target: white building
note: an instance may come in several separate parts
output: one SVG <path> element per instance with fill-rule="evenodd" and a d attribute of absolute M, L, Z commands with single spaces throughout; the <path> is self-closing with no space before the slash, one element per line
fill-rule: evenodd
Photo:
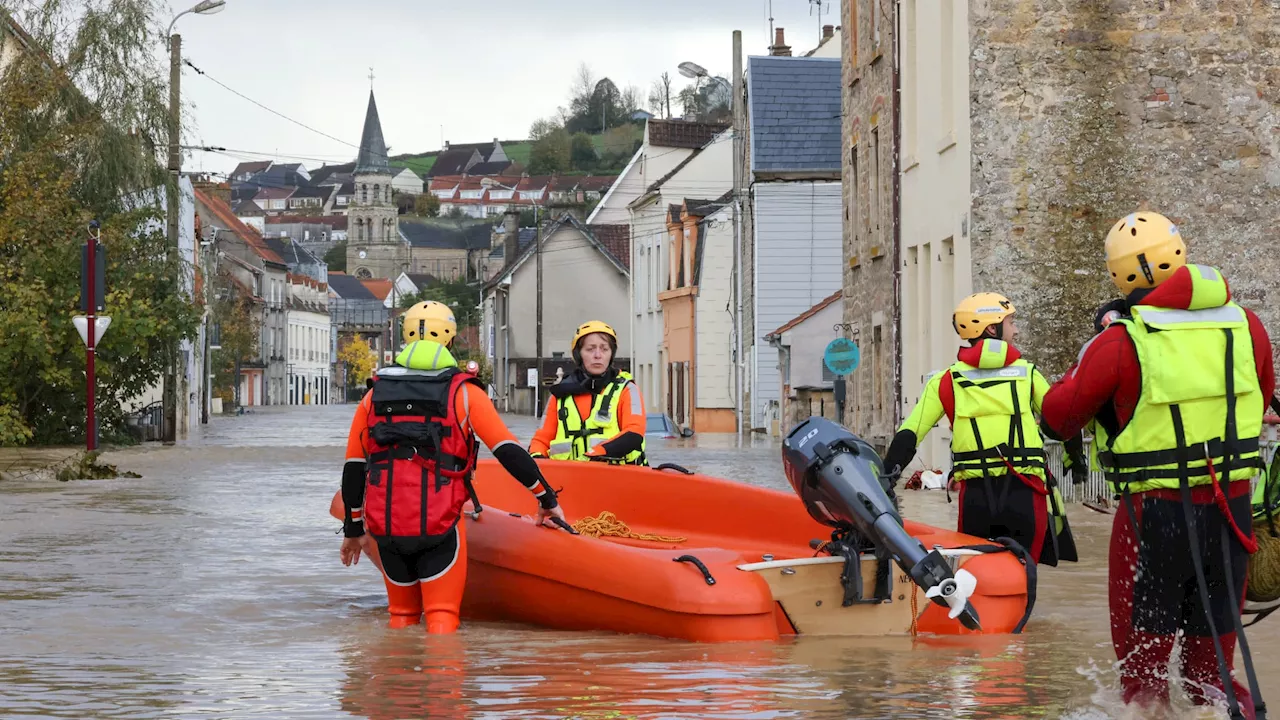
<path fill-rule="evenodd" d="M 326 285 L 308 277 L 289 275 L 288 280 L 289 303 L 287 312 L 289 357 L 288 364 L 289 405 L 329 404 L 330 372 L 336 358 L 332 357 L 331 326 L 328 311 L 328 290 Z"/>
<path fill-rule="evenodd" d="M 902 1 L 901 138 L 901 236 L 903 267 L 900 287 L 902 308 L 901 358 L 902 416 L 910 412 L 930 376 L 953 363 L 959 341 L 950 321 L 957 300 L 973 293 L 968 223 L 971 183 L 971 153 L 969 111 L 969 42 L 966 4 L 943 3 L 940 12 L 914 0 Z M 951 430 L 944 422 L 919 447 L 918 458 L 929 467 L 946 467 Z"/>
<path fill-rule="evenodd" d="M 392 188 L 394 192 L 415 195 L 423 194 L 425 186 L 422 177 L 410 168 L 402 168 L 393 176 L 392 183 Z"/>
<path fill-rule="evenodd" d="M 726 342 L 704 366 L 691 344 L 703 351 L 702 332 L 713 332 L 718 325 L 732 326 L 732 316 L 722 311 L 729 298 L 722 298 L 720 314 L 702 312 L 675 297 L 681 289 L 700 293 L 699 283 L 692 282 L 694 264 L 701 270 L 702 255 L 684 258 L 690 270 L 683 275 L 671 272 L 674 233 L 697 234 L 698 218 L 682 215 L 685 206 L 704 206 L 727 195 L 733 187 L 733 130 L 724 130 L 685 157 L 680 163 L 647 187 L 643 193 L 628 205 L 632 238 L 632 330 L 635 334 L 637 355 L 632 370 L 651 407 L 667 411 L 681 426 L 691 423 L 701 402 L 712 402 L 711 388 L 721 383 L 703 384 L 696 375 L 714 374 L 721 364 L 728 373 L 732 366 L 731 343 Z M 725 272 L 704 288 L 715 298 L 722 289 L 718 281 L 731 279 L 731 272 Z M 679 320 L 667 319 L 664 305 L 680 306 Z M 696 304 L 706 310 L 706 298 L 699 294 Z M 732 227 L 727 228 L 730 240 L 727 250 L 732 257 Z M 686 340 L 685 329 L 693 332 L 698 341 Z M 716 245 L 712 253 L 717 255 L 726 248 Z M 703 432 L 709 423 L 705 423 L 694 431 Z M 686 247 L 697 246 L 693 236 Z"/>
<path fill-rule="evenodd" d="M 664 269 L 667 265 L 665 207 L 655 210 L 651 220 L 648 212 L 640 221 L 633 218 L 632 204 L 726 129 L 728 125 L 652 119 L 647 121 L 643 144 L 588 218 L 588 224 L 627 224 L 630 228 L 630 265 L 633 269 L 630 282 L 631 308 L 627 330 L 634 352 L 632 359 L 633 372 L 651 411 L 666 411 L 666 355 L 662 348 L 664 331 L 661 305 L 657 296 L 666 280 Z M 702 197 L 717 197 L 720 193 L 710 194 L 700 190 L 690 194 Z M 725 188 L 731 187 L 732 165 L 729 165 L 730 181 Z"/>

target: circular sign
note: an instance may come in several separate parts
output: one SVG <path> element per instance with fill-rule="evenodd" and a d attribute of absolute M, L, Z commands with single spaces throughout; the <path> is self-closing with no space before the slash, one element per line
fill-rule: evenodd
<path fill-rule="evenodd" d="M 828 344 L 824 352 L 824 364 L 831 372 L 837 375 L 848 375 L 858 367 L 860 360 L 860 352 L 857 344 L 852 340 L 845 338 L 837 338 Z"/>

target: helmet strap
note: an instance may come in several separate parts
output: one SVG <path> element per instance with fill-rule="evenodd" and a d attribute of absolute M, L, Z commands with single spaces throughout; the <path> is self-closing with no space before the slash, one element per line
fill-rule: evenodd
<path fill-rule="evenodd" d="M 1154 284 L 1154 276 L 1146 257 L 1145 253 L 1137 255 L 1137 259 L 1140 265 L 1143 274 L 1149 284 Z"/>

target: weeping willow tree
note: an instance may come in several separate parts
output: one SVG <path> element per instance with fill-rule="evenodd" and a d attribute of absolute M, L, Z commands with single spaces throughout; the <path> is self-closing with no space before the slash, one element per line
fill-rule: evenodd
<path fill-rule="evenodd" d="M 154 386 L 167 364 L 166 349 L 194 333 L 199 312 L 181 291 L 182 260 L 165 239 L 161 187 L 168 181 L 159 157 L 166 137 L 167 87 L 161 56 L 160 4 L 154 0 L 24 0 L 21 4 L 0 0 L 0 289 L 0 444 L 77 442 L 84 437 L 85 352 L 70 318 L 79 311 L 80 253 L 90 219 L 101 221 L 101 240 L 107 255 L 105 304 L 113 324 L 98 346 L 98 416 L 103 439 L 119 437 L 123 422 L 121 403 Z"/>

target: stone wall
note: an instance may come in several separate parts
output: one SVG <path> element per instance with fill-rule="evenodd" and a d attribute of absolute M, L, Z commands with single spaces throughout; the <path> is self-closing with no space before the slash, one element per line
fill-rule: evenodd
<path fill-rule="evenodd" d="M 1024 352 L 1051 376 L 1064 372 L 1091 331 L 1095 307 L 1117 294 L 1104 269 L 1103 239 L 1112 222 L 1140 207 L 1164 213 L 1181 226 L 1191 261 L 1221 267 L 1237 300 L 1256 311 L 1272 331 L 1273 341 L 1280 337 L 1280 305 L 1276 304 L 1280 257 L 1273 240 L 1280 185 L 1280 0 L 1075 0 L 974 0 L 970 5 L 974 289 L 1005 292 L 1019 309 Z"/>
<path fill-rule="evenodd" d="M 894 299 L 893 217 L 893 20 L 882 13 L 875 26 L 879 36 L 878 45 L 873 38 L 872 11 L 883 12 L 886 6 L 874 0 L 842 0 L 842 17 L 847 19 L 844 32 L 843 73 L 844 157 L 843 161 L 845 266 L 843 289 L 845 335 L 857 341 L 862 354 L 860 367 L 848 377 L 844 425 L 884 451 L 894 432 L 898 390 L 895 377 L 899 354 L 894 319 L 899 304 Z M 854 151 L 858 157 L 856 177 L 854 171 Z M 878 174 L 875 151 L 878 147 Z"/>

